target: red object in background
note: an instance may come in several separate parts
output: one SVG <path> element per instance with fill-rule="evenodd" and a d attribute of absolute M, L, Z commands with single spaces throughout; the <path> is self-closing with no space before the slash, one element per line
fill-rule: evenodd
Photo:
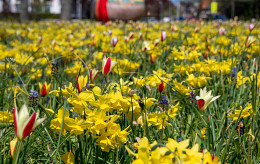
<path fill-rule="evenodd" d="M 101 21 L 105 21 L 105 22 L 109 20 L 107 10 L 107 0 L 97 0 L 96 7 L 96 15 L 98 20 Z"/>
<path fill-rule="evenodd" d="M 205 52 L 204 54 L 204 58 L 207 58 L 208 56 L 208 52 Z"/>
<path fill-rule="evenodd" d="M 158 87 L 159 92 L 161 93 L 164 89 L 164 84 L 162 80 L 161 83 Z"/>

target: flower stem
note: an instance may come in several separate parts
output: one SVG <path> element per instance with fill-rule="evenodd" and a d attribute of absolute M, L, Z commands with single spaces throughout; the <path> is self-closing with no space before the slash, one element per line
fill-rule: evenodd
<path fill-rule="evenodd" d="M 17 164 L 20 152 L 21 151 L 22 141 L 17 140 L 17 142 L 15 150 L 14 157 L 12 163 L 13 164 Z"/>

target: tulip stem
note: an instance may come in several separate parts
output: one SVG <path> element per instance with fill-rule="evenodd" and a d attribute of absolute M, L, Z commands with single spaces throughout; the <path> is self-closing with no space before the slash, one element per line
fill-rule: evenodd
<path fill-rule="evenodd" d="M 22 144 L 22 141 L 17 140 L 17 142 L 15 150 L 14 158 L 12 162 L 12 164 L 17 164 L 20 152 Z"/>

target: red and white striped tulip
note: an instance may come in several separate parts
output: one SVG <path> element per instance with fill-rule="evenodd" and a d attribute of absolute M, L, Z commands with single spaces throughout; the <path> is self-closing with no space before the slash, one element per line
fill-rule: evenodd
<path fill-rule="evenodd" d="M 13 158 L 16 146 L 17 142 L 17 138 L 16 138 L 11 141 L 10 137 L 9 139 L 9 148 L 11 157 Z"/>
<path fill-rule="evenodd" d="M 219 34 L 221 35 L 225 35 L 226 33 L 226 32 L 225 28 L 221 27 L 220 29 L 219 27 Z"/>
<path fill-rule="evenodd" d="M 144 41 L 143 44 L 143 51 L 149 51 L 150 49 L 150 42 Z"/>
<path fill-rule="evenodd" d="M 102 63 L 102 74 L 105 76 L 110 73 L 111 69 L 112 70 L 116 63 L 116 61 L 111 61 L 111 59 L 109 56 L 108 58 L 104 57 Z"/>
<path fill-rule="evenodd" d="M 131 32 L 129 35 L 129 40 L 132 39 L 135 33 Z"/>
<path fill-rule="evenodd" d="M 161 31 L 161 41 L 164 41 L 166 39 L 166 35 L 167 35 L 165 31 Z"/>
<path fill-rule="evenodd" d="M 248 36 L 245 43 L 245 47 L 247 48 L 251 46 L 256 40 L 253 36 Z"/>
<path fill-rule="evenodd" d="M 255 25 L 254 24 L 250 24 L 249 27 L 249 31 L 252 31 L 254 29 Z"/>
<path fill-rule="evenodd" d="M 112 39 L 111 37 L 111 43 L 114 48 L 117 44 L 118 40 L 118 38 L 117 37 L 113 37 Z"/>
<path fill-rule="evenodd" d="M 43 122 L 46 118 L 42 118 L 37 120 L 37 116 L 35 111 L 30 117 L 27 107 L 24 105 L 23 105 L 18 114 L 16 103 L 16 101 L 15 100 L 14 115 L 14 119 L 15 133 L 17 137 L 20 141 L 25 139 L 28 135 L 29 136 L 32 131 Z"/>
<path fill-rule="evenodd" d="M 220 97 L 220 96 L 213 97 L 211 94 L 211 91 L 207 92 L 206 87 L 204 87 L 203 91 L 201 88 L 200 91 L 200 96 L 196 96 L 196 100 L 198 101 L 198 106 L 200 111 L 204 111 L 208 106 L 211 103 Z"/>
<path fill-rule="evenodd" d="M 154 44 L 155 47 L 158 46 L 158 45 L 160 41 L 160 39 L 155 39 Z"/>
<path fill-rule="evenodd" d="M 92 83 L 96 78 L 98 73 L 98 71 L 96 69 L 92 69 L 90 72 L 90 75 L 89 76 Z"/>
<path fill-rule="evenodd" d="M 196 27 L 194 32 L 197 33 L 199 32 L 199 27 Z"/>
<path fill-rule="evenodd" d="M 142 39 L 143 38 L 143 34 L 141 33 L 139 33 L 139 39 Z"/>
<path fill-rule="evenodd" d="M 109 36 L 113 35 L 112 34 L 112 31 L 110 29 L 108 32 Z"/>

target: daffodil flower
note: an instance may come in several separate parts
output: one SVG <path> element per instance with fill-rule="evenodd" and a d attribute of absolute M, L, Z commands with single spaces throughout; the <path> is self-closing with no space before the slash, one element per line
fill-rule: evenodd
<path fill-rule="evenodd" d="M 220 96 L 213 97 L 211 94 L 211 91 L 207 92 L 206 87 L 204 87 L 203 91 L 201 88 L 200 91 L 200 96 L 196 96 L 196 100 L 198 101 L 198 106 L 200 111 L 204 111 L 208 106 L 211 103 L 220 97 Z"/>
<path fill-rule="evenodd" d="M 43 96 L 41 97 L 44 97 L 48 94 L 50 90 L 51 84 L 47 84 L 47 82 L 43 83 L 45 84 L 39 83 L 40 94 Z"/>
<path fill-rule="evenodd" d="M 37 120 L 37 116 L 35 111 L 29 118 L 29 113 L 27 108 L 24 104 L 22 107 L 19 112 L 19 115 L 17 109 L 16 103 L 15 101 L 14 114 L 14 119 L 15 133 L 18 139 L 19 140 L 23 140 L 38 126 L 47 118 L 42 118 Z"/>
<path fill-rule="evenodd" d="M 110 57 L 106 58 L 107 57 L 103 58 L 102 65 L 102 74 L 105 76 L 112 70 L 116 63 L 116 61 L 111 61 L 111 58 Z"/>

